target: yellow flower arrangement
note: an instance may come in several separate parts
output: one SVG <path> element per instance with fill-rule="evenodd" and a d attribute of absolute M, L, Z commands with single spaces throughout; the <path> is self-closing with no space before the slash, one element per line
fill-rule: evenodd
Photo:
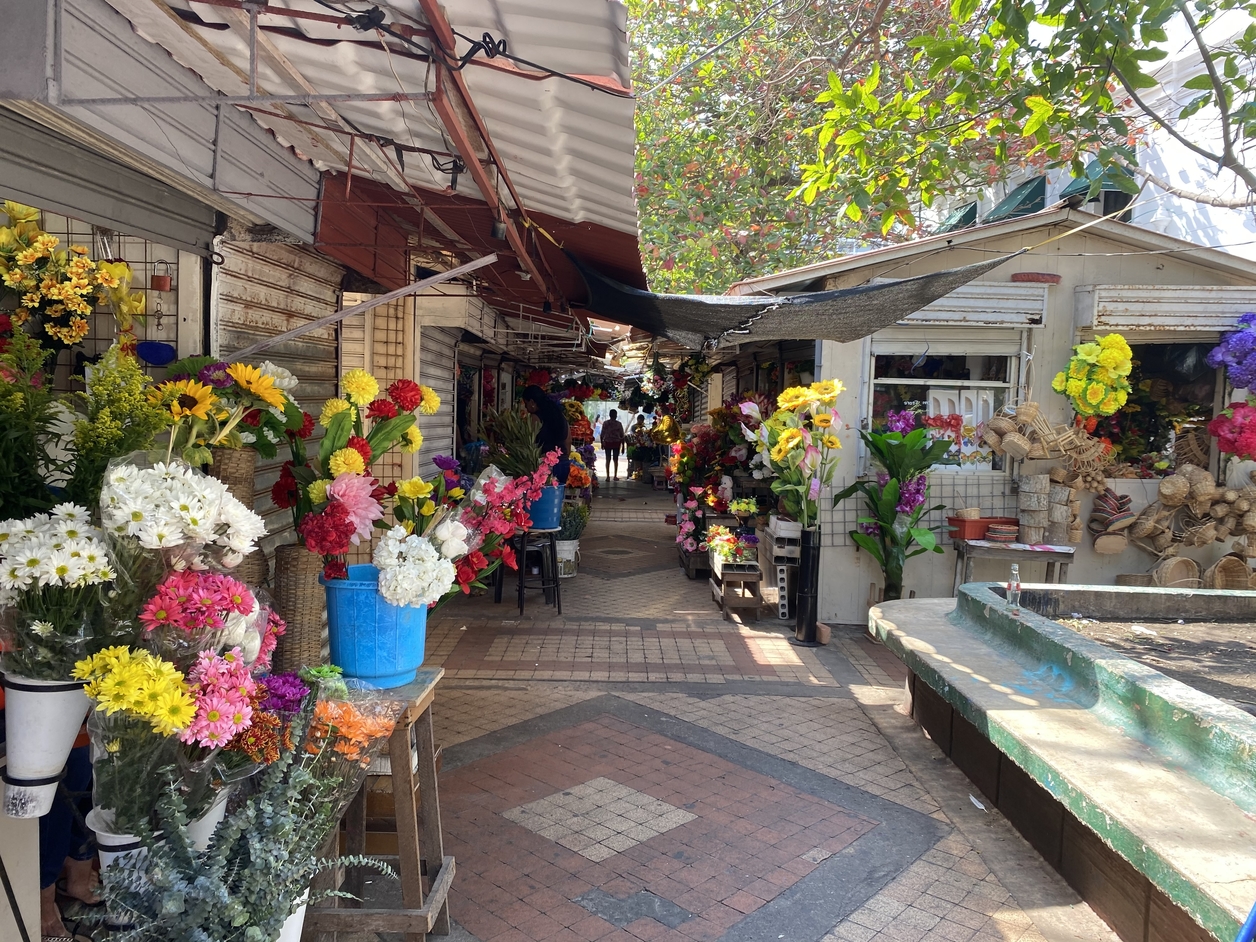
<path fill-rule="evenodd" d="M 369 373 L 362 369 L 350 369 L 344 376 L 341 383 L 343 395 L 353 404 L 359 406 L 367 405 L 378 396 L 380 387 L 378 381 Z"/>
<path fill-rule="evenodd" d="M 238 362 L 230 365 L 226 371 L 237 384 L 251 395 L 273 407 L 282 409 L 285 402 L 283 391 L 274 386 L 274 377 L 265 374 L 257 367 Z"/>
<path fill-rule="evenodd" d="M 124 712 L 148 721 L 155 732 L 165 736 L 172 736 L 186 728 L 195 716 L 195 704 L 182 674 L 171 664 L 145 651 L 115 645 L 77 663 L 72 675 L 75 679 L 87 681 L 84 692 L 97 703 L 96 708 L 108 715 Z"/>
<path fill-rule="evenodd" d="M 317 505 L 327 502 L 326 489 L 333 481 L 324 478 L 320 478 L 310 483 L 307 489 L 307 493 L 312 504 Z"/>
<path fill-rule="evenodd" d="M 423 437 L 417 426 L 412 426 L 405 430 L 403 437 L 403 442 L 400 447 L 403 452 L 410 453 L 417 453 L 423 444 Z"/>
<path fill-rule="evenodd" d="M 421 401 L 418 412 L 424 415 L 432 415 L 436 414 L 440 407 L 441 401 L 435 390 L 428 386 L 424 385 L 420 385 Z"/>
<path fill-rule="evenodd" d="M 333 418 L 337 415 L 347 410 L 353 410 L 353 407 L 346 399 L 334 398 L 326 401 L 323 406 L 318 423 L 325 428 L 329 426 Z"/>
<path fill-rule="evenodd" d="M 203 420 L 209 419 L 210 410 L 218 400 L 212 389 L 196 380 L 186 379 L 163 383 L 152 390 L 149 396 L 150 402 L 167 401 L 169 410 L 176 421 L 187 417 Z"/>
<path fill-rule="evenodd" d="M 397 491 L 398 496 L 411 500 L 428 497 L 434 488 L 432 484 L 417 476 L 399 483 Z"/>
<path fill-rule="evenodd" d="M 333 453 L 328 462 L 328 471 L 334 478 L 344 473 L 361 474 L 365 472 L 366 468 L 365 462 L 360 452 L 352 448 L 343 448 Z"/>
<path fill-rule="evenodd" d="M 1113 333 L 1076 346 L 1066 370 L 1056 374 L 1051 384 L 1053 390 L 1068 397 L 1077 413 L 1084 416 L 1108 416 L 1125 406 L 1130 389 L 1128 377 L 1132 369 L 1132 352 L 1128 344 L 1120 334 Z"/>

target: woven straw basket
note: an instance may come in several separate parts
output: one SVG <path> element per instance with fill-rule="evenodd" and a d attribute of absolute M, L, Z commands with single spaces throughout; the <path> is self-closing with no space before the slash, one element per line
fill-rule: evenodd
<path fill-rule="evenodd" d="M 1164 558 L 1152 568 L 1153 584 L 1162 587 L 1185 588 L 1199 588 L 1199 568 L 1196 562 L 1186 557 L 1175 556 Z"/>
<path fill-rule="evenodd" d="M 322 570 L 322 559 L 299 544 L 284 544 L 275 549 L 274 591 L 275 607 L 288 626 L 286 632 L 279 640 L 273 662 L 275 672 L 286 672 L 323 663 L 323 650 L 326 631 L 325 594 L 318 580 Z"/>
<path fill-rule="evenodd" d="M 1204 588 L 1213 589 L 1240 590 L 1247 590 L 1250 584 L 1251 572 L 1244 561 L 1233 555 L 1225 555 L 1205 571 L 1203 579 Z"/>
<path fill-rule="evenodd" d="M 225 483 L 229 491 L 248 508 L 254 509 L 256 452 L 250 448 L 231 449 L 223 448 L 215 448 L 211 450 L 213 460 L 208 469 L 209 475 Z"/>

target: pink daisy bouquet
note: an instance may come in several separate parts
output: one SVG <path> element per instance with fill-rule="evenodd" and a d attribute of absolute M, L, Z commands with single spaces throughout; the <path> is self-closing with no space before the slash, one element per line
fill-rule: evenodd
<path fill-rule="evenodd" d="M 251 633 L 249 645 L 253 660 L 260 654 L 261 634 L 256 630 L 261 608 L 252 591 L 243 583 L 226 575 L 207 571 L 182 570 L 173 572 L 158 584 L 154 593 L 140 610 L 139 620 L 144 629 L 145 642 L 181 669 L 188 670 L 204 650 L 215 651 L 229 640 L 238 643 Z"/>
<path fill-rule="evenodd" d="M 204 750 L 217 750 L 251 725 L 258 688 L 239 648 L 235 647 L 221 654 L 202 651 L 187 675 L 195 705 L 195 713 L 191 723 L 179 735 L 181 743 L 199 747 Z"/>

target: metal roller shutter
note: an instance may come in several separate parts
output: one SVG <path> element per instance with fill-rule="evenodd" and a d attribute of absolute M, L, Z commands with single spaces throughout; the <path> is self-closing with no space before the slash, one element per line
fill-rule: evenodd
<path fill-rule="evenodd" d="M 214 269 L 211 311 L 211 352 L 227 360 L 232 352 L 339 310 L 343 267 L 318 254 L 287 244 L 222 242 L 219 248 L 226 262 Z M 295 396 L 303 408 L 318 417 L 323 401 L 337 394 L 339 363 L 337 329 L 333 324 L 267 349 L 252 360 L 268 360 L 292 372 L 299 381 Z M 270 535 L 263 545 L 269 554 L 275 544 L 292 541 L 290 512 L 273 506 L 269 492 L 287 455 L 281 447 L 278 459 L 259 463 L 255 483 L 255 508 L 266 520 Z M 322 428 L 317 426 L 309 444 L 321 437 Z"/>
<path fill-rule="evenodd" d="M 205 255 L 210 251 L 215 232 L 215 210 L 164 183 L 99 154 L 10 111 L 0 108 L 0 193 L 7 198 L 83 220 L 96 225 L 142 237 L 158 243 Z"/>
<path fill-rule="evenodd" d="M 436 473 L 430 459 L 437 455 L 450 455 L 454 453 L 455 379 L 456 350 L 461 331 L 445 328 L 421 327 L 418 331 L 419 382 L 433 388 L 440 397 L 441 407 L 435 415 L 419 417 L 419 427 L 424 437 L 417 473 L 425 477 Z"/>

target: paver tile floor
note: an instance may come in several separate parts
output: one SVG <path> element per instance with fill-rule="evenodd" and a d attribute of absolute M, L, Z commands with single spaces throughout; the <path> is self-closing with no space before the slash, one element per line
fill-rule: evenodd
<path fill-rule="evenodd" d="M 451 900 L 455 942 L 716 942 L 915 942 L 1055 942 L 1116 939 L 995 813 L 979 813 L 956 784 L 943 787 L 920 769 L 941 754 L 917 735 L 910 756 L 895 750 L 881 730 L 911 722 L 891 711 L 905 676 L 899 661 L 857 629 L 837 630 L 829 647 L 809 650 L 789 644 L 792 626 L 764 613 L 761 622 L 722 621 L 703 580 L 688 580 L 676 563 L 670 496 L 640 484 L 612 483 L 601 490 L 581 545 L 580 573 L 562 584 L 563 616 L 530 591 L 522 618 L 509 585 L 502 604 L 485 595 L 455 600 L 429 622 L 428 663 L 446 669 L 434 708 L 437 741 L 444 746 L 440 798 L 447 853 L 458 859 Z M 1006 848 L 992 861 L 974 849 L 990 832 Z M 386 900 L 398 894 L 385 880 L 373 883 L 372 896 Z M 1000 868 L 1015 881 L 1019 900 L 997 874 Z"/>

